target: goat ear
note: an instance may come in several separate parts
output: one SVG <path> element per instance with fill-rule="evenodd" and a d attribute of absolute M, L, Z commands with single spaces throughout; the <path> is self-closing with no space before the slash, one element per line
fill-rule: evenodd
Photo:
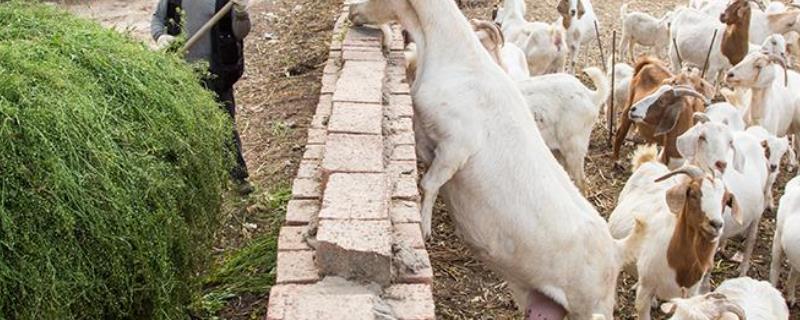
<path fill-rule="evenodd" d="M 656 129 L 655 136 L 660 136 L 665 134 L 673 130 L 676 126 L 678 122 L 680 116 L 683 110 L 683 103 L 679 102 L 667 106 L 658 125 Z"/>
<path fill-rule="evenodd" d="M 745 153 L 741 152 L 737 147 L 738 146 L 734 143 L 732 141 L 730 146 L 733 153 L 733 155 L 734 169 L 740 172 L 744 170 L 744 168 L 746 160 Z"/>
<path fill-rule="evenodd" d="M 689 185 L 688 183 L 680 183 L 667 190 L 666 197 L 666 201 L 668 206 L 670 210 L 673 214 L 677 214 L 681 212 L 686 202 L 687 192 Z"/>
<path fill-rule="evenodd" d="M 739 225 L 743 225 L 743 216 L 739 205 L 734 195 L 730 193 L 726 190 L 723 199 L 723 205 L 731 208 L 731 213 L 733 218 Z"/>
<path fill-rule="evenodd" d="M 689 162 L 691 162 L 695 155 L 695 152 L 697 148 L 697 142 L 699 138 L 699 131 L 697 126 L 694 126 L 676 139 L 676 147 L 679 153 Z"/>
<path fill-rule="evenodd" d="M 665 302 L 660 305 L 660 310 L 665 314 L 670 314 L 674 313 L 677 307 L 678 306 L 674 303 L 670 302 Z"/>

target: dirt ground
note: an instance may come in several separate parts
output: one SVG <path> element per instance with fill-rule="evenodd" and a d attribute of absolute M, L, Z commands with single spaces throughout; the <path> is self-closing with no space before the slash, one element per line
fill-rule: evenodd
<path fill-rule="evenodd" d="M 439 205 L 434 216 L 434 237 L 428 244 L 435 274 L 434 289 L 437 315 L 441 319 L 518 319 L 522 316 L 517 311 L 504 282 L 499 279 L 480 262 L 474 259 L 463 243 L 456 235 L 444 206 Z M 625 163 L 623 168 L 616 167 L 610 159 L 611 153 L 605 121 L 598 121 L 594 130 L 585 169 L 590 183 L 588 198 L 605 218 L 615 207 L 618 195 L 630 174 L 629 164 Z M 768 279 L 770 253 L 775 222 L 774 214 L 766 212 L 760 225 L 759 239 L 754 250 L 752 266 L 748 275 L 757 279 Z M 601 38 L 606 60 L 610 57 L 613 30 L 618 30 L 617 41 L 619 45 L 620 7 L 627 1 L 617 0 L 593 1 L 594 9 L 599 18 Z M 633 287 L 636 278 L 623 274 L 619 278 L 616 316 L 620 319 L 636 319 L 633 305 L 635 294 Z M 531 21 L 553 22 L 557 17 L 556 6 L 557 0 L 527 1 L 527 18 Z M 638 10 L 659 16 L 679 5 L 686 4 L 683 0 L 631 1 L 628 11 Z M 712 286 L 726 279 L 738 276 L 738 263 L 726 259 L 718 253 L 713 274 Z M 464 12 L 469 18 L 490 19 L 492 0 L 488 6 L 474 0 L 472 5 L 466 5 Z M 584 53 L 585 66 L 603 66 L 596 40 Z M 786 173 L 786 165 L 776 185 L 776 197 L 782 195 L 783 187 L 795 172 Z M 735 239 L 729 242 L 724 255 L 731 256 L 741 247 L 743 241 Z M 622 150 L 623 155 L 633 152 L 634 146 L 629 142 Z M 791 320 L 800 317 L 800 308 L 791 308 Z M 665 319 L 661 311 L 653 310 L 654 319 Z M 637 47 L 637 53 L 644 52 L 642 48 Z"/>
<path fill-rule="evenodd" d="M 228 220 L 224 232 L 220 233 L 216 252 L 221 257 L 244 246 L 260 235 L 274 234 L 281 218 L 268 208 L 276 193 L 287 190 L 301 158 L 305 133 L 317 102 L 322 66 L 326 59 L 327 47 L 335 13 L 339 7 L 340 1 L 290 0 L 255 0 L 252 10 L 253 29 L 247 41 L 247 73 L 237 86 L 237 97 L 239 105 L 238 126 L 243 138 L 245 155 L 251 174 L 251 180 L 259 190 L 255 195 L 244 199 L 228 195 Z M 455 234 L 447 212 L 440 204 L 434 217 L 434 237 L 428 244 L 435 272 L 434 292 L 439 319 L 508 319 L 519 318 L 505 284 L 474 257 Z M 616 168 L 610 160 L 610 146 L 606 143 L 608 133 L 603 122 L 599 122 L 595 129 L 586 166 L 590 187 L 588 198 L 605 217 L 615 206 L 617 196 L 630 173 L 628 167 Z M 121 30 L 130 30 L 138 38 L 149 41 L 148 31 L 150 15 L 157 0 L 99 0 L 84 4 L 66 4 L 70 10 Z M 246 319 L 264 315 L 267 294 L 262 292 L 239 296 L 226 302 L 219 314 L 222 318 Z M 769 254 L 774 226 L 774 214 L 767 213 L 762 222 L 750 276 L 764 280 L 768 275 Z M 619 29 L 619 10 L 623 0 L 593 1 L 601 23 L 601 37 L 606 59 L 610 54 L 612 30 Z M 634 278 L 623 275 L 619 280 L 617 316 L 622 319 L 633 319 Z M 554 21 L 556 17 L 555 7 L 557 0 L 528 1 L 528 20 Z M 640 10 L 659 16 L 684 0 L 639 0 L 631 4 L 629 10 Z M 489 19 L 493 0 L 469 1 L 465 13 L 472 18 Z M 714 275 L 714 284 L 735 275 L 737 264 L 718 255 Z M 601 66 L 600 54 L 596 44 L 585 49 L 586 66 Z M 783 186 L 792 173 L 784 172 L 775 187 L 781 196 Z M 725 253 L 730 257 L 740 246 L 740 241 L 731 241 Z M 792 309 L 792 318 L 800 317 L 800 307 Z M 629 145 L 622 150 L 624 155 L 634 149 Z M 656 319 L 664 319 L 657 310 L 654 314 Z"/>

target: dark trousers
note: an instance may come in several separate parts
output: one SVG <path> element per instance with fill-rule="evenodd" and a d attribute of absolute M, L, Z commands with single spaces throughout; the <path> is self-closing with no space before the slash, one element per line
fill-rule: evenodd
<path fill-rule="evenodd" d="M 231 169 L 230 174 L 233 179 L 241 181 L 247 179 L 249 175 L 245 161 L 243 157 L 241 140 L 236 126 L 235 116 L 236 112 L 235 100 L 232 86 L 225 89 L 215 88 L 217 87 L 207 81 L 204 81 L 204 85 L 216 93 L 217 101 L 228 113 L 231 119 L 233 127 L 232 138 L 228 147 L 235 150 L 236 154 L 236 165 Z"/>

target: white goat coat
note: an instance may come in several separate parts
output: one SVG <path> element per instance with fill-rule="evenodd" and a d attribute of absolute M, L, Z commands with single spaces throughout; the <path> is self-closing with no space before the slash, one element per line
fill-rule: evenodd
<path fill-rule="evenodd" d="M 786 256 L 790 269 L 790 273 L 800 271 L 800 177 L 796 177 L 787 183 L 785 193 L 781 199 L 777 214 L 777 220 L 774 239 L 773 238 L 772 260 L 770 275 L 770 280 L 775 286 L 778 283 L 779 271 L 783 262 L 782 253 Z M 790 284 L 787 284 L 787 290 L 793 291 L 797 289 Z M 794 296 L 790 294 L 790 299 Z"/>
<path fill-rule="evenodd" d="M 744 233 L 751 224 L 759 222 L 765 208 L 765 202 L 764 189 L 767 183 L 768 175 L 768 166 L 762 146 L 757 138 L 747 132 L 733 132 L 733 143 L 736 154 L 727 162 L 734 166 L 725 171 L 722 178 L 729 192 L 733 194 L 740 207 L 743 220 L 742 224 L 737 223 L 730 213 L 730 208 L 725 208 L 724 221 L 724 228 L 722 236 L 722 240 Z"/>
<path fill-rule="evenodd" d="M 715 103 L 707 107 L 705 113 L 709 118 L 712 121 L 726 125 L 733 131 L 743 131 L 746 129 L 746 125 L 743 119 L 743 116 L 741 111 L 731 104 L 727 102 L 718 102 L 720 103 Z"/>
<path fill-rule="evenodd" d="M 585 185 L 584 160 L 588 150 L 592 130 L 600 109 L 609 95 L 610 86 L 607 80 L 600 70 L 596 68 L 590 68 L 586 71 L 595 83 L 598 91 L 592 91 L 582 84 L 576 77 L 566 74 L 554 74 L 538 76 L 517 83 L 534 118 L 536 124 L 547 146 L 562 157 L 559 160 L 581 189 Z"/>
<path fill-rule="evenodd" d="M 506 42 L 501 49 L 501 58 L 507 70 L 509 75 L 513 80 L 518 81 L 525 80 L 530 78 L 530 73 L 527 60 L 526 59 L 525 54 L 519 47 L 512 43 Z"/>
<path fill-rule="evenodd" d="M 405 29 L 412 33 L 418 44 L 420 65 L 411 93 L 414 101 L 416 128 L 423 131 L 427 148 L 418 149 L 423 158 L 434 159 L 422 182 L 423 190 L 432 178 L 445 180 L 441 192 L 450 209 L 456 229 L 477 255 L 508 282 L 521 306 L 528 303 L 519 296 L 531 290 L 539 290 L 563 305 L 574 319 L 590 319 L 595 312 L 611 318 L 614 304 L 616 278 L 624 257 L 622 247 L 609 235 L 605 221 L 577 189 L 549 151 L 537 128 L 521 94 L 512 81 L 481 46 L 466 20 L 451 1 L 391 1 Z M 453 59 L 452 52 L 459 52 L 459 59 Z"/>
<path fill-rule="evenodd" d="M 763 112 L 763 117 L 760 122 L 755 113 L 753 113 L 753 119 L 754 123 L 762 126 L 771 133 L 779 137 L 798 132 L 800 132 L 800 95 L 796 94 L 800 91 L 800 74 L 791 70 L 788 71 L 789 81 L 789 86 L 785 86 L 782 67 L 772 64 L 764 68 L 769 68 L 775 75 L 775 79 L 769 83 L 762 83 L 756 84 L 758 90 L 753 90 L 750 106 L 752 112 L 755 112 L 754 108 L 759 107 Z"/>
<path fill-rule="evenodd" d="M 765 281 L 760 281 L 747 277 L 730 279 L 726 280 L 713 292 L 724 294 L 729 300 L 742 307 L 748 320 L 787 320 L 789 317 L 789 312 L 784 300 L 780 292 Z"/>
<path fill-rule="evenodd" d="M 671 34 L 677 45 L 683 63 L 690 63 L 701 68 L 705 63 L 713 35 L 715 30 L 719 31 L 714 41 L 708 61 L 708 68 L 705 76 L 705 80 L 715 83 L 719 73 L 731 67 L 730 61 L 722 54 L 720 49 L 722 38 L 726 28 L 725 24 L 721 23 L 718 17 L 713 17 L 696 10 L 688 8 L 682 8 L 677 10 L 670 28 Z M 670 41 L 669 55 L 672 63 L 673 73 L 679 72 L 681 68 L 674 44 Z"/>
<path fill-rule="evenodd" d="M 648 227 L 646 237 L 636 261 L 636 269 L 639 277 L 637 286 L 651 288 L 654 295 L 660 299 L 669 299 L 681 296 L 681 289 L 675 281 L 676 273 L 674 269 L 670 268 L 667 259 L 667 250 L 677 222 L 677 216 L 670 211 L 665 198 L 667 190 L 682 181 L 683 177 L 674 177 L 658 183 L 654 181 L 670 172 L 666 166 L 656 161 L 651 161 L 642 164 L 627 181 L 620 195 L 616 207 L 609 217 L 609 229 L 613 237 L 617 239 L 622 239 L 632 232 L 636 217 L 643 221 Z M 696 285 L 689 291 L 696 291 Z"/>

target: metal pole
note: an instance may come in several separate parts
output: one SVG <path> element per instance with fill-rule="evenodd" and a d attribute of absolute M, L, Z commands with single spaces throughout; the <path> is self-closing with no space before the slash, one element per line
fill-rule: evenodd
<path fill-rule="evenodd" d="M 603 66 L 604 71 L 607 72 L 607 67 L 605 66 L 605 62 L 604 51 L 602 45 L 601 39 L 600 37 L 598 24 L 596 18 L 594 21 L 594 26 L 597 40 L 601 58 L 601 63 Z"/>
<path fill-rule="evenodd" d="M 673 45 L 676 55 L 677 56 L 679 65 L 677 69 L 682 69 L 683 65 L 682 64 L 682 58 L 680 54 L 679 48 L 677 44 L 676 39 L 674 36 L 672 39 Z"/>
<path fill-rule="evenodd" d="M 180 53 L 184 54 L 194 46 L 199 40 L 203 36 L 210 31 L 213 26 L 226 15 L 230 12 L 234 4 L 234 1 L 230 1 L 224 6 L 189 39 L 180 50 Z"/>
<path fill-rule="evenodd" d="M 609 132 L 608 140 L 608 144 L 611 145 L 613 137 L 614 122 L 615 114 L 614 108 L 615 98 L 615 76 L 616 54 L 616 30 L 613 30 L 612 35 L 612 46 L 611 69 L 611 97 L 609 105 L 607 112 L 608 134 Z"/>
<path fill-rule="evenodd" d="M 709 62 L 710 56 L 718 31 L 718 29 L 715 29 L 710 46 L 709 47 L 705 61 L 702 71 L 701 76 L 703 78 L 705 78 L 705 73 L 706 73 Z"/>

